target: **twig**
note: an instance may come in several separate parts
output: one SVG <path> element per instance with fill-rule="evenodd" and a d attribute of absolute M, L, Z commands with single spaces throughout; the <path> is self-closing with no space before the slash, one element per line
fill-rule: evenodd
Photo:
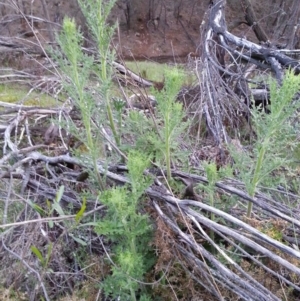
<path fill-rule="evenodd" d="M 34 274 L 35 274 L 38 279 L 39 283 L 42 288 L 44 295 L 45 299 L 48 301 L 50 301 L 50 299 L 48 295 L 47 290 L 41 277 L 38 271 L 37 271 L 30 266 L 23 258 L 13 251 L 8 248 L 5 243 L 2 237 L 2 244 L 5 250 L 15 257 L 26 266 L 28 270 Z"/>
<path fill-rule="evenodd" d="M 76 215 L 64 215 L 66 216 L 52 217 L 46 218 L 42 218 L 31 220 L 6 224 L 4 224 L 0 225 L 0 228 L 4 229 L 4 228 L 20 226 L 21 225 L 25 225 L 33 223 L 47 223 L 50 221 L 60 221 L 65 220 L 72 219 L 76 218 Z M 98 206 L 97 208 L 83 214 L 83 217 L 86 217 L 92 214 L 105 208 L 105 206 L 101 205 L 103 206 Z"/>

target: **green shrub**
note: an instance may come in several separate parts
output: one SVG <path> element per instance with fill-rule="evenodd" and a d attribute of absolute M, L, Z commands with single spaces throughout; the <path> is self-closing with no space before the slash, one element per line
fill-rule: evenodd
<path fill-rule="evenodd" d="M 144 170 L 148 167 L 149 159 L 143 155 L 137 152 L 131 152 L 128 156 L 128 160 L 129 178 L 131 182 L 131 187 L 118 187 L 101 193 L 100 198 L 101 202 L 107 206 L 107 211 L 104 219 L 98 222 L 97 231 L 98 234 L 106 235 L 114 244 L 112 259 L 113 263 L 111 276 L 107 277 L 101 285 L 104 289 L 106 295 L 117 297 L 119 296 L 122 300 L 127 300 L 130 296 L 131 300 L 136 300 L 136 291 L 141 288 L 137 280 L 141 280 L 149 267 L 153 264 L 153 259 L 151 259 L 149 245 L 152 230 L 147 215 L 139 213 L 144 205 L 141 202 L 145 189 L 150 185 L 151 181 L 148 177 L 143 176 Z"/>
<path fill-rule="evenodd" d="M 244 182 L 250 196 L 254 197 L 258 185 L 265 183 L 272 172 L 291 163 L 294 159 L 293 152 L 296 148 L 298 143 L 296 138 L 297 134 L 296 129 L 291 122 L 292 118 L 299 108 L 300 103 L 293 100 L 294 96 L 300 89 L 300 80 L 299 76 L 294 75 L 292 71 L 288 71 L 283 81 L 282 86 L 278 87 L 277 83 L 273 80 L 270 80 L 270 97 L 271 101 L 270 108 L 270 113 L 266 114 L 259 109 L 261 108 L 255 108 L 251 110 L 254 131 L 257 139 L 253 145 L 253 152 L 232 152 L 235 162 L 236 168 L 240 171 L 240 176 Z M 249 201 L 247 215 L 250 218 L 252 210 L 252 203 Z"/>

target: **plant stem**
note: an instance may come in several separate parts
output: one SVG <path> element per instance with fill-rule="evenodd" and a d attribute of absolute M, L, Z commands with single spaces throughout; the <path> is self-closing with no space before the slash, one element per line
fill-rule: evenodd
<path fill-rule="evenodd" d="M 166 163 L 167 173 L 167 177 L 168 183 L 171 179 L 171 165 L 170 150 L 169 139 L 167 139 L 166 144 Z"/>
<path fill-rule="evenodd" d="M 133 288 L 130 289 L 131 296 L 131 300 L 136 301 L 136 297 L 135 292 Z"/>
<path fill-rule="evenodd" d="M 78 67 L 77 61 L 75 60 L 71 62 L 73 67 L 74 75 L 74 83 L 77 89 L 78 95 L 79 105 L 81 113 L 85 131 L 86 131 L 87 142 L 89 151 L 91 152 L 93 164 L 94 169 L 96 173 L 98 182 L 101 189 L 103 191 L 105 190 L 105 186 L 101 177 L 98 171 L 97 163 L 97 159 L 94 152 L 94 144 L 92 134 L 90 112 L 87 112 L 83 91 L 79 78 Z"/>
<path fill-rule="evenodd" d="M 115 139 L 117 146 L 120 146 L 120 142 L 119 135 L 117 133 L 115 125 L 113 118 L 112 110 L 111 107 L 109 99 L 107 97 L 106 101 L 107 115 L 108 113 L 109 122 L 111 129 L 113 133 L 113 135 Z"/>
<path fill-rule="evenodd" d="M 165 136 L 166 136 L 165 140 L 165 144 L 166 150 L 165 148 L 166 154 L 166 161 L 167 175 L 167 179 L 169 183 L 171 179 L 171 162 L 170 145 L 170 135 L 171 135 L 169 127 L 169 121 L 170 115 L 169 117 L 169 112 L 166 112 L 165 121 Z M 169 107 L 168 110 L 170 109 Z"/>
<path fill-rule="evenodd" d="M 264 157 L 265 157 L 266 149 L 265 145 L 268 145 L 269 141 L 269 140 L 267 137 L 266 139 L 262 145 L 261 150 L 260 148 L 258 159 L 256 162 L 255 169 L 253 177 L 253 179 L 251 182 L 251 189 L 249 194 L 251 198 L 253 198 L 255 194 L 256 188 L 258 184 L 260 179 L 259 178 L 261 169 L 262 169 Z M 253 203 L 249 201 L 248 203 L 247 214 L 247 218 L 250 218 L 251 216 L 253 205 Z"/>
<path fill-rule="evenodd" d="M 113 115 L 109 97 L 108 89 L 106 86 L 105 89 L 104 97 L 106 104 L 106 108 L 109 121 L 109 124 L 116 142 L 117 146 L 120 146 L 120 140 L 118 135 L 117 132 L 114 120 L 113 119 Z M 107 54 L 106 53 L 105 57 L 102 57 L 101 62 L 101 73 L 102 81 L 106 84 L 108 79 L 107 78 L 107 57 L 106 59 Z"/>

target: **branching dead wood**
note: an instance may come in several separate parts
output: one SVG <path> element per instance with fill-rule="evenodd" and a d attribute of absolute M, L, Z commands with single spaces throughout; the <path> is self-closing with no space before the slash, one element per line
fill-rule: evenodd
<path fill-rule="evenodd" d="M 144 172 L 153 177 L 153 184 L 144 193 L 151 199 L 158 218 L 173 232 L 172 246 L 174 255 L 187 272 L 199 283 L 219 300 L 223 300 L 225 289 L 243 300 L 281 300 L 273 291 L 262 285 L 247 267 L 246 262 L 251 262 L 252 269 L 256 269 L 265 275 L 269 274 L 275 284 L 278 280 L 283 285 L 300 292 L 300 252 L 289 243 L 289 238 L 300 239 L 299 206 L 299 200 L 298 196 L 289 195 L 290 202 L 294 202 L 294 210 L 289 206 L 280 203 L 258 191 L 254 199 L 248 196 L 242 183 L 233 179 L 216 183 L 216 188 L 219 195 L 236 196 L 235 206 L 230 206 L 227 212 L 208 205 L 206 199 L 193 189 L 192 196 L 198 195 L 197 201 L 190 199 L 181 199 L 174 196 L 159 180 L 163 171 L 152 169 Z M 25 109 L 18 108 L 18 119 L 12 118 L 4 131 L 7 135 L 2 138 L 7 141 L 5 150 L 6 154 L 2 158 L 0 164 L 5 168 L 0 175 L 3 182 L 13 186 L 13 181 L 21 181 L 22 195 L 26 192 L 35 199 L 35 204 L 42 207 L 45 200 L 54 200 L 60 186 L 64 184 L 65 190 L 60 202 L 62 208 L 72 208 L 76 211 L 80 209 L 81 203 L 81 191 L 93 188 L 88 175 L 82 176 L 85 172 L 92 169 L 88 157 L 79 159 L 63 153 L 63 148 L 48 148 L 44 145 L 28 146 L 28 139 L 26 146 L 21 147 L 22 143 L 17 146 L 11 138 L 11 134 L 13 130 L 19 131 L 21 123 L 27 118 L 35 118 L 40 115 L 51 114 L 58 114 L 58 110 Z M 107 178 L 107 185 L 118 185 L 131 184 L 126 175 L 128 169 L 124 165 L 107 166 L 104 162 L 98 161 L 98 172 Z M 4 232 L 1 236 L 5 241 L 3 245 L 2 253 L 12 248 L 12 243 L 7 239 L 18 229 L 22 228 L 22 221 L 29 223 L 31 219 L 37 218 L 33 210 L 30 218 L 23 216 L 16 220 L 16 226 L 9 225 L 10 232 Z M 173 171 L 173 177 L 185 183 L 208 185 L 208 181 L 206 177 L 194 174 L 190 174 L 179 171 Z M 258 224 L 275 222 L 282 226 L 283 236 L 282 240 L 277 240 L 263 233 Z M 255 204 L 255 217 L 251 221 L 245 219 L 244 211 L 236 211 L 236 207 L 243 207 L 249 200 Z M 57 220 L 57 223 L 72 241 L 72 234 L 65 228 L 63 220 Z M 87 199 L 87 205 L 90 210 L 94 208 L 97 203 L 97 199 Z M 56 258 L 52 264 L 59 266 L 59 270 L 63 270 L 61 259 Z M 54 235 L 59 237 L 58 229 L 51 234 L 49 229 L 44 231 L 50 238 Z M 13 158 L 14 164 L 9 166 L 5 164 Z M 41 282 L 45 287 L 48 280 L 44 278 Z M 25 264 L 31 266 L 29 256 Z M 215 233 L 215 240 L 210 235 L 211 231 Z M 232 251 L 238 259 L 232 259 Z M 284 194 L 289 192 L 280 191 L 276 193 Z M 293 281 L 286 275 L 293 275 Z M 205 243 L 210 244 L 210 248 L 205 247 Z M 210 219 L 212 213 L 216 220 Z M 65 289 L 73 286 L 69 283 Z M 182 228 L 183 223 L 189 226 Z M 58 279 L 51 279 L 57 283 Z M 42 224 L 44 219 L 39 219 Z M 0 228 L 6 228 L 2 224 Z M 36 269 L 36 275 L 40 275 Z"/>
<path fill-rule="evenodd" d="M 225 12 L 226 0 L 214 1 L 210 9 L 208 10 L 201 27 L 201 42 L 199 48 L 202 54 L 200 58 L 195 65 L 198 76 L 201 98 L 196 102 L 198 106 L 198 110 L 194 116 L 198 118 L 205 117 L 206 123 L 218 146 L 223 142 L 229 143 L 228 131 L 240 126 L 241 116 L 247 114 L 248 107 L 251 106 L 251 99 L 254 99 L 255 103 L 262 103 L 264 107 L 268 103 L 269 95 L 268 87 L 257 81 L 250 79 L 260 72 L 265 77 L 268 73 L 275 77 L 280 86 L 286 69 L 293 69 L 296 75 L 300 73 L 300 66 L 299 61 L 289 55 L 293 50 L 278 49 L 275 43 L 269 40 L 261 25 L 257 22 L 256 17 L 249 1 L 243 1 L 246 15 L 246 23 L 253 28 L 258 38 L 263 43 L 257 44 L 248 40 L 244 37 L 238 37 L 228 31 L 225 16 Z M 248 86 L 251 81 L 251 88 Z"/>

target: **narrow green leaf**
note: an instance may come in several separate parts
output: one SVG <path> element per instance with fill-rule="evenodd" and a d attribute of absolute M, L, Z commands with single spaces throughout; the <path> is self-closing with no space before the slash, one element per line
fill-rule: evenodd
<path fill-rule="evenodd" d="M 29 200 L 29 203 L 30 205 L 36 212 L 42 216 L 46 216 L 47 215 L 45 209 L 44 211 L 41 207 Z"/>
<path fill-rule="evenodd" d="M 83 246 L 87 246 L 87 243 L 83 240 L 70 234 L 69 234 L 72 238 L 72 239 L 78 243 Z"/>
<path fill-rule="evenodd" d="M 58 203 L 58 201 L 59 203 L 63 195 L 64 191 L 64 186 L 63 185 L 61 186 L 60 187 L 56 195 L 55 201 Z"/>
<path fill-rule="evenodd" d="M 79 211 L 76 215 L 75 219 L 77 223 L 79 222 L 83 215 L 86 209 L 86 198 L 83 198 L 83 202 L 81 207 Z"/>
<path fill-rule="evenodd" d="M 54 224 L 54 223 L 51 219 L 48 223 L 48 224 L 51 230 L 53 228 Z"/>
<path fill-rule="evenodd" d="M 50 260 L 52 252 L 53 246 L 54 245 L 50 242 L 48 246 L 47 255 L 46 259 L 45 266 L 48 266 L 48 264 Z"/>
<path fill-rule="evenodd" d="M 59 203 L 58 202 L 54 202 L 52 205 L 52 209 L 56 211 L 60 216 L 64 216 L 65 215 L 63 210 Z"/>
<path fill-rule="evenodd" d="M 50 201 L 47 199 L 46 202 L 48 210 L 49 213 L 51 210 L 52 205 Z"/>
<path fill-rule="evenodd" d="M 81 224 L 76 227 L 78 228 L 83 227 L 94 226 L 94 227 L 98 226 L 98 222 L 89 222 L 87 223 Z"/>
<path fill-rule="evenodd" d="M 30 248 L 31 250 L 36 256 L 40 261 L 43 266 L 44 266 L 45 261 L 42 254 L 41 253 L 35 246 L 31 246 Z"/>

